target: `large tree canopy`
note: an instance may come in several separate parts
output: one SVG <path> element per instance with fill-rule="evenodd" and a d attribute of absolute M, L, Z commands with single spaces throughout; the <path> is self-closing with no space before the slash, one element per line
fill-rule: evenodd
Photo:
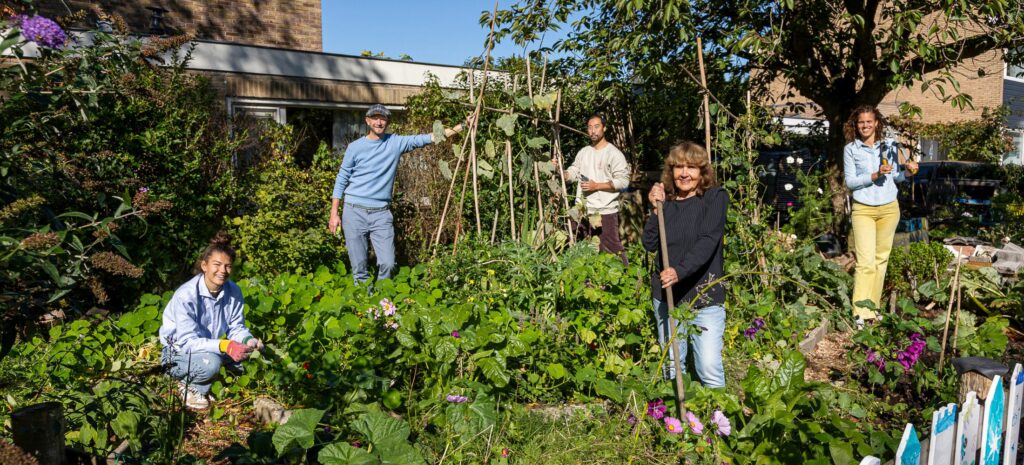
<path fill-rule="evenodd" d="M 893 89 L 918 86 L 961 108 L 972 106 L 970 96 L 962 93 L 953 72 L 960 63 L 993 50 L 1008 49 L 1010 59 L 1017 60 L 1013 52 L 1024 37 L 1024 0 L 917 0 L 895 1 L 869 0 L 794 0 L 772 1 L 728 0 L 524 0 L 498 13 L 500 32 L 522 43 L 537 39 L 547 31 L 569 24 L 572 29 L 554 48 L 571 56 L 583 76 L 599 80 L 610 79 L 650 86 L 679 76 L 681 69 L 695 68 L 692 52 L 697 36 L 703 39 L 710 64 L 741 80 L 748 77 L 755 88 L 778 79 L 818 106 L 823 117 L 830 123 L 829 148 L 833 169 L 840 163 L 843 143 L 842 124 L 856 105 L 876 105 Z"/>

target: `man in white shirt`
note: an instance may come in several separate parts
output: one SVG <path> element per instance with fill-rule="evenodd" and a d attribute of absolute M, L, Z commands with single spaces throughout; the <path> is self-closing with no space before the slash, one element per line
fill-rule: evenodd
<path fill-rule="evenodd" d="M 603 115 L 595 114 L 587 119 L 587 131 L 592 143 L 581 149 L 569 168 L 563 172 L 563 176 L 567 181 L 578 182 L 577 200 L 585 199 L 587 218 L 580 226 L 585 236 L 593 235 L 596 230 L 600 230 L 599 250 L 620 256 L 624 264 L 629 264 L 619 235 L 619 222 L 618 217 L 620 192 L 627 188 L 629 184 L 630 168 L 622 152 L 605 139 L 606 122 Z"/>

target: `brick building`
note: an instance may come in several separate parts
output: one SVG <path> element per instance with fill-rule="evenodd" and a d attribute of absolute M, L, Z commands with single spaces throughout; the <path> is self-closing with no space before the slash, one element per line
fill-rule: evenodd
<path fill-rule="evenodd" d="M 922 122 L 927 124 L 978 119 L 985 108 L 992 109 L 1006 104 L 1012 112 L 1007 120 L 1008 131 L 1014 140 L 1015 150 L 1004 157 L 1004 162 L 1019 164 L 1024 157 L 1024 68 L 1006 64 L 1002 51 L 991 51 L 976 58 L 967 60 L 955 69 L 953 74 L 958 79 L 961 91 L 971 96 L 974 108 L 961 111 L 941 99 L 935 88 L 922 92 L 919 83 L 910 88 L 901 88 L 887 94 L 877 107 L 884 115 L 898 115 L 900 104 L 909 103 L 922 108 Z M 798 94 L 791 97 L 781 97 L 787 94 L 788 88 L 782 81 L 775 81 L 768 88 L 769 103 L 776 107 L 784 123 L 793 130 L 800 130 L 804 126 L 818 122 L 816 105 Z M 939 160 L 944 158 L 938 147 L 938 141 L 923 139 L 918 141 L 924 160 Z M 795 112 L 791 104 L 799 104 Z M 828 122 L 820 121 L 827 127 Z"/>
<path fill-rule="evenodd" d="M 192 71 L 206 75 L 223 96 L 226 110 L 232 116 L 243 114 L 284 124 L 296 118 L 328 120 L 317 122 L 325 130 L 320 139 L 330 139 L 335 148 L 341 147 L 354 137 L 365 133 L 362 115 L 369 104 L 381 103 L 400 113 L 408 97 L 420 91 L 430 73 L 443 85 L 451 85 L 465 69 L 461 67 L 326 53 L 322 49 L 321 0 L 39 0 L 36 4 L 43 16 L 58 16 L 80 9 L 90 12 L 79 28 L 93 29 L 101 12 L 122 16 L 131 32 L 140 36 L 188 34 L 194 37 L 192 55 L 187 67 Z"/>

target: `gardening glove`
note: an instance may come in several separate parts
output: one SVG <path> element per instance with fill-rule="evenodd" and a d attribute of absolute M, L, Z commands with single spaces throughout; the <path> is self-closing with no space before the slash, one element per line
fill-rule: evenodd
<path fill-rule="evenodd" d="M 246 359 L 247 359 L 251 350 L 248 346 L 235 341 L 221 341 L 221 350 L 231 359 L 236 362 L 241 362 Z"/>
<path fill-rule="evenodd" d="M 264 345 L 260 339 L 251 336 L 245 340 L 245 344 L 250 350 L 250 351 L 254 350 L 263 351 Z"/>

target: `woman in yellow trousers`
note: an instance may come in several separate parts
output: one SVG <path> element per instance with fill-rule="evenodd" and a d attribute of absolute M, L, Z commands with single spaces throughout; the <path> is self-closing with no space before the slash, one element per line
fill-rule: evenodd
<path fill-rule="evenodd" d="M 844 174 L 846 185 L 851 191 L 853 199 L 852 215 L 853 245 L 856 258 L 853 295 L 854 315 L 860 324 L 878 319 L 877 313 L 869 308 L 859 306 L 859 302 L 870 301 L 879 309 L 889 256 L 900 215 L 896 183 L 905 181 L 907 174 L 914 175 L 919 166 L 911 160 L 901 165 L 898 155 L 899 144 L 891 139 L 883 139 L 884 121 L 880 112 L 872 106 L 860 106 L 853 111 L 844 128 L 847 144 L 844 149 Z"/>

